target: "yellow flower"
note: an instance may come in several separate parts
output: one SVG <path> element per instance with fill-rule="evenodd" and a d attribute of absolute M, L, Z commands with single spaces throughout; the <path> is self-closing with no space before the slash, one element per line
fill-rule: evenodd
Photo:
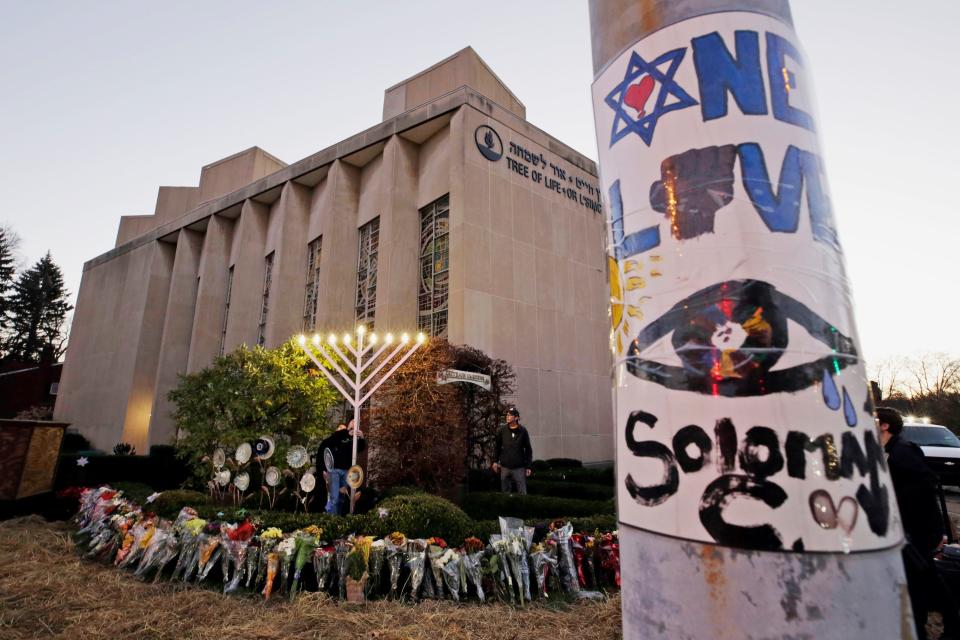
<path fill-rule="evenodd" d="M 264 531 L 260 534 L 261 539 L 277 539 L 282 538 L 283 534 L 282 530 L 276 527 L 269 527 Z"/>

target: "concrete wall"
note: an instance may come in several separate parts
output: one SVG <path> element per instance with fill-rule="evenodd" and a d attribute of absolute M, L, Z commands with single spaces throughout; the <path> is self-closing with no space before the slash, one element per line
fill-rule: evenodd
<path fill-rule="evenodd" d="M 482 60 L 471 47 L 466 47 L 448 58 L 386 90 L 384 100 L 383 119 L 387 120 L 465 85 L 471 87 L 520 118 L 526 118 L 526 110 L 523 104 Z"/>
<path fill-rule="evenodd" d="M 605 311 L 609 294 L 605 261 L 605 232 L 603 216 L 547 186 L 552 177 L 565 189 L 576 188 L 578 178 L 596 188 L 599 180 L 550 151 L 541 133 L 501 115 L 499 120 L 466 108 L 457 121 L 452 164 L 463 162 L 463 197 L 452 193 L 451 266 L 451 302 L 463 307 L 451 320 L 452 340 L 472 345 L 513 364 L 517 374 L 516 403 L 531 434 L 536 458 L 571 457 L 587 460 L 613 459 L 612 410 L 610 374 L 609 323 Z M 503 157 L 489 161 L 477 150 L 474 133 L 481 124 L 491 126 L 502 139 Z M 545 175 L 539 183 L 509 168 L 509 158 Z M 510 152 L 511 141 L 538 157 L 536 165 Z M 550 164 L 562 169 L 565 179 L 559 179 Z M 575 190 L 587 196 L 592 195 L 586 187 Z"/>

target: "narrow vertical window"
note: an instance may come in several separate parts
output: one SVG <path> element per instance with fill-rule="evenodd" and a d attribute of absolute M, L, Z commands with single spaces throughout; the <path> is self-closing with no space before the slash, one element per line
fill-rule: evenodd
<path fill-rule="evenodd" d="M 231 300 L 234 271 L 234 266 L 230 266 L 228 270 L 228 275 L 226 287 L 226 293 L 221 334 L 218 354 L 222 356 L 224 353 L 228 322 L 229 313 Z"/>
<path fill-rule="evenodd" d="M 357 276 L 356 305 L 356 323 L 366 325 L 368 329 L 374 329 L 376 298 L 377 272 L 380 221 L 378 217 L 360 228 L 359 252 Z"/>
<path fill-rule="evenodd" d="M 265 257 L 264 268 L 264 276 L 262 298 L 260 317 L 258 327 L 258 333 L 257 344 L 262 347 L 265 343 L 265 335 L 269 306 L 269 300 L 272 277 L 272 270 L 274 258 L 274 252 L 272 252 Z"/>
<path fill-rule="evenodd" d="M 420 280 L 418 294 L 418 330 L 436 337 L 444 337 L 447 333 L 449 276 L 449 195 L 446 195 L 420 210 L 421 225 L 420 246 Z"/>
<path fill-rule="evenodd" d="M 319 272 L 321 248 L 321 237 L 318 237 L 307 245 L 307 266 L 304 305 L 302 329 L 305 332 L 314 332 L 316 327 L 319 287 Z"/>

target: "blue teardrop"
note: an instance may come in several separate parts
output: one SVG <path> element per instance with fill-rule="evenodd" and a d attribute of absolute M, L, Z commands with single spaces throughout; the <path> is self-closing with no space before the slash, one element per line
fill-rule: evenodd
<path fill-rule="evenodd" d="M 854 428 L 857 424 L 857 413 L 852 401 L 845 387 L 843 387 L 843 405 L 844 415 L 847 425 Z"/>
<path fill-rule="evenodd" d="M 825 369 L 823 375 L 822 387 L 823 399 L 827 407 L 833 410 L 838 410 L 841 404 L 841 400 L 834 380 L 829 371 Z"/>

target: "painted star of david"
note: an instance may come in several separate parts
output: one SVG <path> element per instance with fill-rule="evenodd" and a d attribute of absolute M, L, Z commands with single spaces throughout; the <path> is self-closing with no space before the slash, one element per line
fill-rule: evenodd
<path fill-rule="evenodd" d="M 685 46 L 663 54 L 651 62 L 647 62 L 636 52 L 632 53 L 624 79 L 606 96 L 605 101 L 616 113 L 611 132 L 610 146 L 631 133 L 635 133 L 649 146 L 652 140 L 657 121 L 667 113 L 698 104 L 698 102 L 676 83 L 674 76 L 686 53 Z M 653 109 L 648 112 L 641 111 L 638 118 L 632 117 L 626 110 L 630 105 L 624 106 L 632 83 L 647 76 L 660 85 Z M 672 96 L 675 100 L 668 105 L 667 102 Z M 661 70 L 664 65 L 668 65 L 665 71 Z"/>

